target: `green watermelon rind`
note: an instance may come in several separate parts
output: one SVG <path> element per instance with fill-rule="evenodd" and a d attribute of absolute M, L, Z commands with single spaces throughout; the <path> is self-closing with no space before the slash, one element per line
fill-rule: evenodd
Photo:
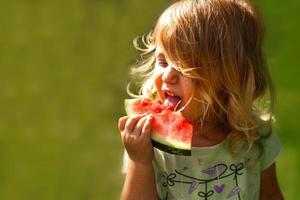
<path fill-rule="evenodd" d="M 153 147 L 154 147 L 165 152 L 172 154 L 186 156 L 191 156 L 191 150 L 184 149 L 180 149 L 166 145 L 163 144 L 156 141 L 152 139 L 152 143 Z"/>
<path fill-rule="evenodd" d="M 161 137 L 157 134 L 154 132 L 151 133 L 151 138 L 153 146 L 161 150 L 172 154 L 190 156 L 191 154 L 191 146 L 186 144 L 187 143 L 183 143 L 175 141 L 165 138 Z"/>
<path fill-rule="evenodd" d="M 157 133 L 153 132 L 151 134 L 151 139 L 153 147 L 171 154 L 187 156 L 190 156 L 191 154 L 191 145 L 187 145 L 186 143 L 182 143 L 177 141 L 169 140 L 163 137 L 160 137 Z M 126 99 L 125 102 L 125 110 L 128 116 L 132 116 L 138 114 L 132 111 L 134 106 L 133 107 L 133 102 L 137 101 L 137 99 Z"/>
<path fill-rule="evenodd" d="M 169 147 L 185 150 L 189 150 L 191 147 L 185 143 L 183 143 L 179 141 L 174 141 L 174 140 L 163 137 L 161 137 L 158 133 L 154 132 L 152 132 L 151 135 L 151 139 L 155 141 L 164 145 L 171 146 Z"/>

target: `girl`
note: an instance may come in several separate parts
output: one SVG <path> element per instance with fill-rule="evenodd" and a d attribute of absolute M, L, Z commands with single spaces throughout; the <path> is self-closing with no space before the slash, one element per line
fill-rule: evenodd
<path fill-rule="evenodd" d="M 187 199 L 245 199 L 249 200 L 262 199 L 283 199 L 276 178 L 275 161 L 281 150 L 281 146 L 278 138 L 272 130 L 272 115 L 274 96 L 271 78 L 262 54 L 262 35 L 263 29 L 261 20 L 254 6 L 245 0 L 182 0 L 176 2 L 164 11 L 158 20 L 150 34 L 143 38 L 142 44 L 136 43 L 136 48 L 141 51 L 141 61 L 134 67 L 132 72 L 138 79 L 143 78 L 139 96 L 156 99 L 175 108 L 193 123 L 192 156 L 180 156 L 167 153 L 152 147 L 150 138 L 151 126 L 150 120 L 151 116 L 139 115 L 132 117 L 125 116 L 119 119 L 119 128 L 126 151 L 124 167 L 127 172 L 122 194 L 122 200 Z M 268 112 L 262 108 L 264 97 L 268 91 L 270 102 Z"/>

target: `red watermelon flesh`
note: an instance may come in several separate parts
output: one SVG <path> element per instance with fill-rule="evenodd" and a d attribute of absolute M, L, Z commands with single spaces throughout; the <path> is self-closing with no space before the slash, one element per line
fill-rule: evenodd
<path fill-rule="evenodd" d="M 192 123 L 188 120 L 179 112 L 173 112 L 171 107 L 161 103 L 160 101 L 148 99 L 126 99 L 125 102 L 125 108 L 128 115 L 141 114 L 145 113 L 154 115 L 151 122 L 152 124 L 151 140 L 152 139 L 153 146 L 161 150 L 165 151 L 169 153 L 181 155 L 191 155 L 191 143 L 193 132 L 193 128 Z"/>

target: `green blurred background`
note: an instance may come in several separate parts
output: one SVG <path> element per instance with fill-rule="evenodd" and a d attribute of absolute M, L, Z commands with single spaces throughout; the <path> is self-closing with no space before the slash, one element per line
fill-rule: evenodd
<path fill-rule="evenodd" d="M 0 200 L 7 200 L 69 200 L 118 199 L 122 187 L 123 177 L 120 171 L 123 149 L 117 129 L 117 119 L 124 114 L 123 101 L 126 96 L 126 85 L 128 81 L 128 66 L 137 58 L 131 42 L 134 38 L 147 32 L 159 14 L 171 2 L 166 0 L 32 0 L 14 0 L 10 1 L 0 0 L 0 155 Z M 278 174 L 281 187 L 287 199 L 297 199 L 297 188 L 300 184 L 299 164 L 300 137 L 298 133 L 297 122 L 300 118 L 299 109 L 299 42 L 300 2 L 295 0 L 283 1 L 257 0 L 267 25 L 265 50 L 278 92 L 276 128 L 284 146 L 284 150 L 278 161 Z"/>

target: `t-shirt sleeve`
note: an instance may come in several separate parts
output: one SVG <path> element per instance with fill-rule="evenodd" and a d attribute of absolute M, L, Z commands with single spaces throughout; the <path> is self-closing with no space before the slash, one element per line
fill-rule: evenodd
<path fill-rule="evenodd" d="M 121 171 L 123 174 L 126 174 L 128 169 L 128 166 L 129 158 L 127 153 L 125 149 L 124 152 L 123 159 L 123 163 Z"/>
<path fill-rule="evenodd" d="M 282 149 L 282 146 L 279 138 L 277 134 L 273 131 L 271 135 L 267 137 L 262 139 L 262 142 L 264 146 L 263 155 L 262 159 L 260 163 L 261 167 L 261 170 L 263 170 L 267 168 L 275 162 L 280 154 Z"/>

